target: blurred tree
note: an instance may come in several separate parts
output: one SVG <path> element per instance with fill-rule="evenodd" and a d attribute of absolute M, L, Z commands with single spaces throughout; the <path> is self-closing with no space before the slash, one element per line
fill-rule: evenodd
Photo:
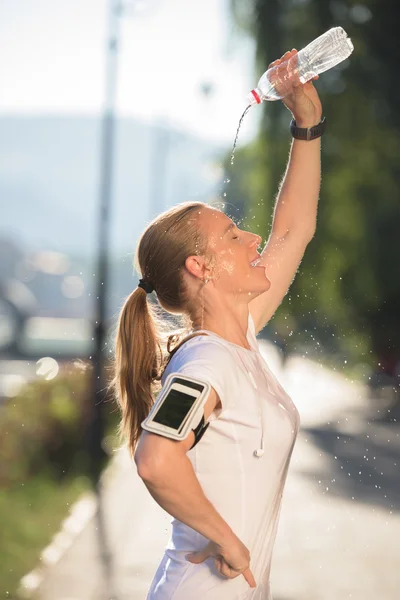
<path fill-rule="evenodd" d="M 329 124 L 322 145 L 322 182 L 317 233 L 308 248 L 299 273 L 271 325 L 281 332 L 286 329 L 289 343 L 296 343 L 291 334 L 295 317 L 300 337 L 319 339 L 353 359 L 371 359 L 370 352 L 390 371 L 400 359 L 400 246 L 397 233 L 400 223 L 400 206 L 398 194 L 400 143 L 400 115 L 398 111 L 400 84 L 396 76 L 400 57 L 396 24 L 399 7 L 395 0 L 380 2 L 376 0 L 252 0 L 231 0 L 233 14 L 240 26 L 255 36 L 257 51 L 257 69 L 259 76 L 271 62 L 293 47 L 299 49 L 332 26 L 342 25 L 353 40 L 355 49 L 350 59 L 322 75 L 316 83 Z M 286 162 L 291 139 L 288 129 L 290 115 L 281 102 L 265 102 L 262 124 L 258 139 L 250 145 L 238 151 L 233 168 L 226 162 L 227 177 L 232 181 L 228 196 L 229 203 L 242 204 L 245 224 L 268 238 L 273 205 Z"/>

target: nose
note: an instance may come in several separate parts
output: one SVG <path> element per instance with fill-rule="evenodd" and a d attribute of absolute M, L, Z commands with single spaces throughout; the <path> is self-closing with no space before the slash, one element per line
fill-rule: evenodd
<path fill-rule="evenodd" d="M 260 235 L 253 233 L 251 235 L 251 246 L 253 246 L 256 248 L 261 245 L 262 239 L 262 238 Z"/>

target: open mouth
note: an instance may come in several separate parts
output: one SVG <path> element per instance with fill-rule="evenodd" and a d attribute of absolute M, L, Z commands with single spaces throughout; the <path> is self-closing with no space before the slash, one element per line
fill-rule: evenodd
<path fill-rule="evenodd" d="M 250 264 L 250 266 L 255 267 L 259 266 L 260 260 L 261 262 L 261 258 L 259 255 L 257 258 L 253 260 Z"/>

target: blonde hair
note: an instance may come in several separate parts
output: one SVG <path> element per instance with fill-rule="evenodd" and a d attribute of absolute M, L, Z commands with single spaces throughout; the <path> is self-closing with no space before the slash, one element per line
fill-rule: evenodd
<path fill-rule="evenodd" d="M 161 214 L 149 224 L 142 234 L 137 247 L 134 262 L 136 270 L 141 273 L 144 280 L 151 283 L 156 293 L 159 304 L 167 312 L 180 315 L 183 326 L 179 332 L 166 336 L 166 325 L 158 307 L 148 300 L 146 291 L 138 286 L 127 298 L 120 312 L 117 328 L 115 344 L 115 359 L 112 386 L 122 414 L 120 432 L 126 439 L 132 457 L 141 434 L 141 422 L 147 417 L 154 402 L 154 395 L 160 388 L 160 379 L 169 359 L 164 351 L 172 354 L 170 348 L 172 342 L 178 340 L 191 323 L 188 311 L 189 297 L 183 274 L 186 257 L 193 255 L 207 255 L 207 241 L 198 224 L 199 211 L 207 205 L 201 202 L 186 202 L 175 206 Z"/>

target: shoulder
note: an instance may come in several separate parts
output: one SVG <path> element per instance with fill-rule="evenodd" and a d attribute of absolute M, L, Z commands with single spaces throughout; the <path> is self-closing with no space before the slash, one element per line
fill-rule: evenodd
<path fill-rule="evenodd" d="M 233 383 L 236 364 L 234 355 L 225 342 L 213 336 L 201 335 L 192 338 L 183 344 L 176 352 L 171 359 L 163 373 L 161 381 L 163 386 L 166 377 L 171 373 L 176 373 L 185 374 L 199 380 L 207 382 L 215 391 L 223 407 L 230 406 L 233 401 L 234 393 Z"/>
<path fill-rule="evenodd" d="M 225 378 L 225 373 L 229 370 L 234 367 L 235 359 L 230 349 L 224 341 L 213 336 L 203 335 L 199 335 L 190 339 L 181 346 L 172 357 L 165 370 L 162 377 L 162 382 L 169 373 L 176 372 L 185 373 L 189 375 L 194 373 L 206 375 L 215 378 Z"/>
<path fill-rule="evenodd" d="M 208 335 L 200 335 L 192 338 L 183 344 L 172 358 L 170 362 L 183 363 L 189 362 L 197 360 L 217 361 L 215 362 L 233 360 L 232 353 L 227 344 L 222 340 L 216 337 Z"/>

